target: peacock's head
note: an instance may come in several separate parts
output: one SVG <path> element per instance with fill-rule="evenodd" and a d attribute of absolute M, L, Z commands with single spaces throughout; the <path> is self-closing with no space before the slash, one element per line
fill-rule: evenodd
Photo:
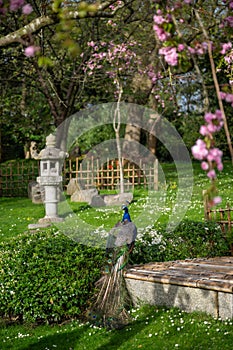
<path fill-rule="evenodd" d="M 128 207 L 126 205 L 122 205 L 122 210 L 127 211 L 128 211 Z"/>

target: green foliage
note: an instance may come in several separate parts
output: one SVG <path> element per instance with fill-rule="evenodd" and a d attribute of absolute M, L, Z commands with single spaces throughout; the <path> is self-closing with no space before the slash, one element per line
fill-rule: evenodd
<path fill-rule="evenodd" d="M 166 226 L 162 226 L 158 228 L 152 227 L 140 234 L 136 241 L 135 247 L 131 259 L 132 263 L 147 263 L 151 261 L 168 261 L 182 259 L 202 257 L 211 257 L 225 255 L 229 255 L 229 248 L 228 241 L 224 236 L 219 225 L 213 222 L 199 222 L 188 220 L 184 220 L 172 231 L 166 230 Z"/>
<path fill-rule="evenodd" d="M 100 274 L 100 266 L 102 265 L 103 251 L 94 248 L 81 245 L 69 239 L 63 235 L 49 230 L 45 232 L 37 232 L 30 235 L 24 234 L 13 240 L 0 244 L 1 255 L 0 260 L 0 316 L 4 317 L 17 317 L 21 320 L 33 322 L 58 322 L 78 316 L 86 308 L 87 300 L 89 300 L 94 290 L 94 283 L 98 278 Z"/>

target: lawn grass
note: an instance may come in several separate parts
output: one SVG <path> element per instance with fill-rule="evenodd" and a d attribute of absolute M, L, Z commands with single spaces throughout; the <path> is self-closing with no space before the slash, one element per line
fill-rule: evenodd
<path fill-rule="evenodd" d="M 0 241 L 14 237 L 28 230 L 28 224 L 37 222 L 39 218 L 44 216 L 44 204 L 36 204 L 38 205 L 32 204 L 31 200 L 27 198 L 16 198 L 11 197 L 7 198 L 0 198 Z"/>
<path fill-rule="evenodd" d="M 196 313 L 188 314 L 175 308 L 168 309 L 151 306 L 145 306 L 138 309 L 132 309 L 131 313 L 133 320 L 129 325 L 120 330 L 108 330 L 104 328 L 99 328 L 89 324 L 76 321 L 71 322 L 61 326 L 57 325 L 53 326 L 39 326 L 35 327 L 27 325 L 21 326 L 17 325 L 4 327 L 0 328 L 0 350 L 50 350 L 54 349 L 61 350 L 106 350 L 157 349 L 161 350 L 180 349 L 187 349 L 205 350 L 209 348 L 213 350 L 217 350 L 221 349 L 228 350 L 232 349 L 232 341 L 233 333 L 232 320 L 221 321 L 201 313 Z"/>
<path fill-rule="evenodd" d="M 130 213 L 133 220 L 140 229 L 152 224 L 160 225 L 168 222 L 177 201 L 176 195 L 179 184 L 175 163 L 161 164 L 166 177 L 166 188 L 162 194 L 165 198 L 155 198 L 152 204 L 147 200 L 148 196 L 148 190 L 141 188 L 134 189 L 134 199 L 130 206 Z M 32 204 L 31 200 L 26 198 L 0 198 L 0 241 L 14 237 L 24 232 L 28 231 L 28 224 L 36 223 L 38 219 L 44 217 L 44 206 L 41 204 Z M 65 202 L 65 209 L 61 207 L 62 216 L 67 216 L 67 210 L 75 214 L 75 220 L 69 222 L 70 226 L 77 226 L 77 220 L 96 229 L 101 227 L 109 231 L 122 217 L 122 211 L 120 207 L 108 207 L 94 208 L 84 203 L 78 203 L 72 202 L 68 196 Z M 197 221 L 204 221 L 204 215 L 202 191 L 208 187 L 210 183 L 204 172 L 200 169 L 200 164 L 195 162 L 193 165 L 193 190 L 191 198 L 191 202 L 189 206 L 179 202 L 180 207 L 185 219 Z M 224 207 L 229 203 L 233 203 L 233 196 L 232 192 L 233 184 L 233 177 L 232 166 L 230 162 L 225 162 L 223 171 L 218 174 L 218 186 L 219 194 L 222 198 L 222 203 L 216 207 Z M 161 196 L 161 193 L 154 192 L 154 196 Z M 153 212 L 149 215 L 146 213 Z"/>
<path fill-rule="evenodd" d="M 176 309 L 165 309 L 149 306 L 145 306 L 137 310 L 132 310 L 134 321 L 128 326 L 121 330 L 109 330 L 95 327 L 87 323 L 83 324 L 78 321 L 74 321 L 63 325 L 44 325 L 36 326 L 28 324 L 21 325 L 17 324 L 10 325 L 3 320 L 0 320 L 0 350 L 49 350 L 53 349 L 70 350 L 99 350 L 120 349 L 124 350 L 135 349 L 188 349 L 205 350 L 209 348 L 216 350 L 222 349 L 227 350 L 232 348 L 232 341 L 233 333 L 232 320 L 221 321 L 206 315 L 197 313 L 188 314 Z M 38 219 L 44 216 L 44 205 L 33 204 L 28 198 L 0 198 L 0 240 L 4 241 L 12 238 L 24 232 L 31 234 L 28 230 L 28 223 L 36 223 Z M 110 229 L 121 217 L 122 213 L 120 208 L 93 208 L 84 203 L 72 203 L 67 198 L 67 202 L 74 213 L 85 222 L 96 226 L 103 226 Z M 203 221 L 204 217 L 202 197 L 202 191 L 210 184 L 205 174 L 201 171 L 199 163 L 193 163 L 194 181 L 192 202 L 184 216 L 190 220 Z M 166 204 L 155 222 L 160 223 L 167 222 L 176 198 L 178 178 L 176 174 L 175 164 L 164 164 L 163 168 L 166 175 L 167 188 L 166 193 Z M 223 172 L 218 175 L 218 188 L 223 201 L 220 206 L 224 207 L 228 203 L 233 204 L 232 190 L 233 186 L 232 165 L 225 162 Z M 134 193 L 134 200 L 130 207 L 131 218 L 137 217 L 145 208 L 147 191 L 138 188 Z M 156 206 L 153 210 L 159 210 Z"/>

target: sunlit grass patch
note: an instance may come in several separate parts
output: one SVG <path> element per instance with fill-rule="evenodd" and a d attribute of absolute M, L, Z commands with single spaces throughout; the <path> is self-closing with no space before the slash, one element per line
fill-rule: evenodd
<path fill-rule="evenodd" d="M 217 350 L 221 349 L 228 350 L 232 349 L 233 324 L 232 320 L 224 320 L 216 319 L 201 313 L 193 313 L 189 314 L 174 308 L 169 309 L 152 306 L 145 306 L 140 308 L 135 308 L 131 310 L 131 315 L 133 319 L 132 323 L 120 330 L 109 330 L 97 327 L 88 323 L 83 323 L 78 321 L 74 321 L 61 326 L 57 325 L 51 326 L 42 326 L 36 327 L 23 325 L 5 326 L 0 327 L 0 346 L 1 350 L 19 350 L 28 349 L 32 350 L 53 349 L 63 350 L 67 349 L 78 350 L 97 350 L 112 349 L 116 350 L 147 349 L 159 349 L 163 350 L 178 349 L 184 349 L 205 350 L 209 348 L 213 350 Z"/>

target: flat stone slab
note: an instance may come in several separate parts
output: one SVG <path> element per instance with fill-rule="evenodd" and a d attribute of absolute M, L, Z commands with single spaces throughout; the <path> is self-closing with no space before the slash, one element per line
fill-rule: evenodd
<path fill-rule="evenodd" d="M 46 228 L 51 226 L 51 223 L 38 223 L 36 224 L 30 224 L 28 225 L 28 229 L 32 230 L 42 228 Z"/>
<path fill-rule="evenodd" d="M 216 317 L 227 318 L 233 318 L 233 257 L 215 257 L 217 258 L 187 260 L 158 263 L 152 263 L 134 266 L 127 270 L 125 274 L 126 283 L 129 291 L 135 304 L 146 303 L 157 305 L 172 306 L 176 306 L 188 312 L 195 311 L 203 311 Z"/>
<path fill-rule="evenodd" d="M 93 197 L 97 196 L 98 194 L 98 192 L 96 188 L 93 188 L 89 189 L 77 190 L 72 194 L 71 199 L 71 201 L 74 202 L 88 202 L 86 203 L 91 204 Z"/>
<path fill-rule="evenodd" d="M 110 195 L 104 195 L 103 198 L 104 201 L 107 206 L 120 206 L 127 203 L 128 202 L 130 203 L 133 199 L 133 194 L 130 192 L 125 192 L 125 193 Z"/>

